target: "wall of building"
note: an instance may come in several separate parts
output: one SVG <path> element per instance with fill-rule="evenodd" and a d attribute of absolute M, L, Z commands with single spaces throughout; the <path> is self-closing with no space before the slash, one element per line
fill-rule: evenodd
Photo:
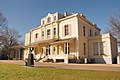
<path fill-rule="evenodd" d="M 73 54 L 78 58 L 76 59 L 81 58 L 81 59 L 88 58 L 95 59 L 95 62 L 103 63 L 107 63 L 111 64 L 112 60 L 117 56 L 117 46 L 116 39 L 115 39 L 109 34 L 100 35 L 100 29 L 96 27 L 98 26 L 96 24 L 92 23 L 86 19 L 86 17 L 82 15 L 77 13 L 78 14 L 66 15 L 66 16 L 61 14 L 57 12 L 58 13 L 50 14 L 50 13 L 45 17 L 41 19 L 41 25 L 36 28 L 33 29 L 32 32 L 26 34 L 25 37 L 25 45 L 29 45 L 30 43 L 30 34 L 31 36 L 31 41 L 32 45 L 34 43 L 38 44 L 36 48 L 34 44 L 33 46 L 37 49 L 38 49 L 38 52 L 33 51 L 36 55 L 41 53 L 43 47 L 43 53 L 45 57 L 46 53 L 46 42 L 45 45 L 41 45 L 44 41 L 49 42 L 52 40 L 53 42 L 56 38 L 56 40 L 67 40 L 74 39 L 74 41 L 71 41 L 70 44 L 70 54 Z M 104 42 L 104 47 L 103 45 L 104 50 L 104 54 L 102 55 L 94 55 L 93 52 L 93 44 L 97 42 L 100 42 L 98 43 Z M 63 43 L 59 43 L 59 47 L 58 45 L 53 45 L 51 48 L 50 46 L 51 54 L 56 53 L 64 54 L 64 45 Z M 69 35 L 65 35 L 65 28 L 63 28 L 67 25 L 68 25 L 69 31 Z M 50 34 L 51 35 L 47 36 L 47 31 L 50 30 Z M 56 35 L 54 35 L 54 28 L 56 28 Z M 50 22 L 47 21 L 50 16 L 51 20 Z M 29 50 L 25 50 L 25 56 L 27 52 L 28 53 Z M 44 35 L 42 38 L 42 31 L 44 31 Z M 55 47 L 55 52 L 53 52 L 53 47 Z M 85 36 L 84 34 L 84 30 L 83 25 L 85 28 Z M 38 34 L 37 37 L 36 39 L 36 34 Z M 53 18 L 57 17 L 56 18 L 56 19 Z M 84 46 L 85 43 L 85 48 Z M 44 20 L 44 24 L 43 22 Z M 41 47 L 39 46 L 43 46 Z M 36 43 L 37 42 L 39 43 Z"/>
<path fill-rule="evenodd" d="M 103 63 L 113 64 L 112 63 L 112 54 L 114 57 L 114 54 L 118 53 L 116 51 L 117 47 L 114 47 L 114 50 L 113 48 L 112 50 L 113 45 L 115 46 L 116 46 L 116 40 L 114 39 L 115 40 L 111 39 L 111 35 L 109 34 L 102 34 L 104 35 L 100 35 L 92 37 L 89 38 L 89 56 L 90 58 L 94 58 L 96 62 Z M 93 48 L 94 50 L 93 45 L 95 43 L 97 42 L 101 43 L 99 42 L 104 42 L 103 47 L 104 54 L 102 55 L 94 55 L 93 52 Z M 113 44 L 112 46 L 111 44 L 112 44 Z"/>
<path fill-rule="evenodd" d="M 25 46 L 30 44 L 30 33 L 26 33 L 25 36 Z"/>
<path fill-rule="evenodd" d="M 60 22 L 59 25 L 59 35 L 60 39 L 64 39 L 76 37 L 78 34 L 76 33 L 77 27 L 77 18 L 75 17 L 71 18 L 69 18 Z M 69 32 L 70 34 L 66 36 L 65 36 L 64 32 L 65 34 L 64 27 L 66 25 L 68 25 L 69 29 Z"/>

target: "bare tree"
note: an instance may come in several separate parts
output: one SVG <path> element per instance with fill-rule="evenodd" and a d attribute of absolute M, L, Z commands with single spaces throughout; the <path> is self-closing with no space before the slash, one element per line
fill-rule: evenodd
<path fill-rule="evenodd" d="M 109 24 L 110 28 L 106 31 L 108 32 L 112 34 L 112 35 L 118 39 L 119 42 L 120 40 L 120 10 L 119 12 L 114 14 L 114 15 L 109 17 Z"/>
<path fill-rule="evenodd" d="M 9 59 L 11 52 L 11 51 L 10 47 L 14 46 L 19 45 L 19 40 L 18 40 L 21 36 L 18 31 L 17 31 L 14 29 L 6 28 L 2 33 L 0 36 L 0 43 L 1 51 L 8 56 Z"/>
<path fill-rule="evenodd" d="M 4 14 L 0 13 L 0 31 L 5 28 L 7 28 L 7 19 L 2 15 Z"/>
<path fill-rule="evenodd" d="M 13 29 L 7 27 L 7 19 L 2 15 L 4 14 L 0 13 L 0 56 L 2 54 L 3 56 L 3 53 L 5 57 L 7 55 L 9 59 L 11 52 L 12 52 L 10 47 L 14 46 L 19 45 L 19 40 L 18 40 L 21 36 L 17 30 Z"/>

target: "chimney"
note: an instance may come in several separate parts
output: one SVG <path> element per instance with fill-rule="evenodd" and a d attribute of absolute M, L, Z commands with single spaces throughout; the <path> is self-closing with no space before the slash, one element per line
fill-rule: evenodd
<path fill-rule="evenodd" d="M 67 16 L 67 12 L 64 12 L 64 16 L 66 17 Z"/>

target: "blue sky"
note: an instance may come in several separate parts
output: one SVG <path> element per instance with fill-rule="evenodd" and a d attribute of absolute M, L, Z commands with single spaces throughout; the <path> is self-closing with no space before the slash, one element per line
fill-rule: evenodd
<path fill-rule="evenodd" d="M 14 28 L 19 31 L 22 36 L 21 40 L 24 40 L 24 34 L 28 32 L 31 29 L 40 25 L 40 19 L 44 17 L 49 13 L 59 12 L 63 14 L 66 10 L 69 13 L 78 13 L 76 12 L 83 13 L 85 16 L 86 14 L 87 19 L 97 24 L 102 30 L 103 33 L 104 31 L 108 25 L 108 17 L 112 15 L 120 9 L 120 0 L 0 0 L 0 12 L 2 12 L 7 19 L 8 21 L 8 26 L 12 28 Z"/>

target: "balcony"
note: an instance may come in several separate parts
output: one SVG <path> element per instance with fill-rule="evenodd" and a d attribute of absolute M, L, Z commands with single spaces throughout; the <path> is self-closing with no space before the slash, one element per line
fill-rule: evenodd
<path fill-rule="evenodd" d="M 42 37 L 38 38 L 35 38 L 32 42 L 31 44 L 35 44 L 47 42 L 48 44 L 48 42 L 52 42 L 56 40 L 58 40 L 58 35 L 53 35 L 55 36 L 49 35 L 47 36 Z"/>

